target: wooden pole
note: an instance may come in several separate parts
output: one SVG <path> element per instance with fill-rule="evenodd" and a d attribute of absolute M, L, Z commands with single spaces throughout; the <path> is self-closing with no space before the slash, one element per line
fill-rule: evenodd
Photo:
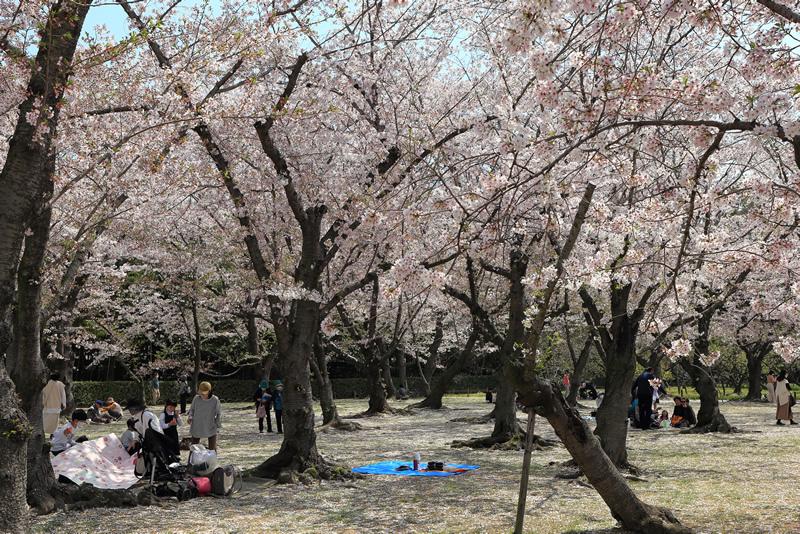
<path fill-rule="evenodd" d="M 535 424 L 535 411 L 531 408 L 527 409 L 528 414 L 526 442 L 523 459 L 523 463 L 517 512 L 514 530 L 514 534 L 523 534 L 524 519 L 531 459 L 531 455 L 533 444 L 533 440 Z"/>

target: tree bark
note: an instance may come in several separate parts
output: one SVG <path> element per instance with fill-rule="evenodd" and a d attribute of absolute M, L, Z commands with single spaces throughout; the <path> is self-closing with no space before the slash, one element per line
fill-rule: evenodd
<path fill-rule="evenodd" d="M 20 534 L 29 532 L 30 513 L 26 499 L 27 459 L 28 443 L 32 430 L 25 414 L 18 405 L 15 387 L 4 366 L 0 365 L 0 457 L 3 464 L 0 468 L 0 500 L 3 504 L 0 508 L 0 532 Z"/>
<path fill-rule="evenodd" d="M 429 348 L 427 358 L 424 366 L 420 366 L 418 357 L 417 360 L 423 382 L 424 393 L 425 398 L 429 396 L 431 392 L 432 377 L 436 368 L 438 357 L 438 351 L 443 339 L 443 325 L 441 317 L 437 314 L 434 338 Z"/>
<path fill-rule="evenodd" d="M 762 367 L 764 359 L 771 349 L 771 343 L 758 343 L 753 346 L 745 346 L 739 345 L 745 353 L 747 362 L 748 380 L 748 393 L 743 400 L 748 401 L 757 401 L 761 400 L 762 377 Z"/>

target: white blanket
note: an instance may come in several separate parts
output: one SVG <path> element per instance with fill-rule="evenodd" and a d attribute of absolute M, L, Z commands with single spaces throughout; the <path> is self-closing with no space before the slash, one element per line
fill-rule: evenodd
<path fill-rule="evenodd" d="M 78 444 L 68 449 L 52 459 L 52 464 L 56 477 L 63 475 L 77 484 L 90 484 L 98 488 L 109 489 L 127 489 L 140 480 L 133 474 L 137 455 L 129 456 L 115 434 L 110 434 L 104 437 Z"/>

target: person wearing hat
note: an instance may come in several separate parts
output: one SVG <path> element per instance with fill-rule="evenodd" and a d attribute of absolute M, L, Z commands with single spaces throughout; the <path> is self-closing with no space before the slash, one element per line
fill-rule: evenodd
<path fill-rule="evenodd" d="M 93 405 L 88 408 L 86 412 L 90 422 L 95 423 L 101 424 L 110 422 L 111 417 L 107 414 L 102 412 L 103 404 L 103 400 L 96 400 Z"/>
<path fill-rule="evenodd" d="M 282 394 L 284 387 L 280 380 L 275 380 L 275 389 L 273 393 L 273 401 L 275 413 L 277 432 L 279 434 L 283 433 L 282 430 Z"/>
<path fill-rule="evenodd" d="M 163 434 L 158 417 L 150 411 L 146 409 L 145 403 L 142 399 L 136 398 L 129 398 L 126 404 L 126 408 L 135 422 L 135 429 L 141 437 L 145 437 L 145 433 L 147 429 L 151 429 L 159 433 Z"/>
<path fill-rule="evenodd" d="M 199 443 L 200 439 L 208 438 L 208 450 L 216 450 L 217 444 L 217 435 L 222 427 L 221 418 L 221 404 L 218 398 L 211 393 L 211 384 L 205 380 L 198 387 L 198 393 L 193 399 L 187 415 L 187 421 L 190 426 L 190 432 L 193 444 Z"/>
<path fill-rule="evenodd" d="M 253 399 L 255 403 L 256 415 L 259 425 L 259 433 L 263 433 L 263 429 L 264 417 L 267 421 L 267 432 L 272 433 L 271 411 L 272 399 L 272 392 L 269 388 L 268 380 L 264 379 L 259 384 L 253 396 Z"/>

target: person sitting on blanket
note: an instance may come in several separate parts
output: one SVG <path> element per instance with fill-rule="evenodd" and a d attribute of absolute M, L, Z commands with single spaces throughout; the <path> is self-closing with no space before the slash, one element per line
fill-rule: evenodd
<path fill-rule="evenodd" d="M 88 417 L 84 410 L 78 409 L 73 412 L 71 422 L 67 423 L 58 429 L 53 434 L 51 448 L 51 452 L 55 456 L 79 443 L 85 442 L 89 438 L 82 436 L 75 438 L 76 431 L 86 424 Z"/>
<path fill-rule="evenodd" d="M 133 417 L 127 420 L 127 429 L 121 436 L 120 440 L 127 453 L 131 455 L 137 452 L 140 448 L 141 439 L 135 427 L 136 421 Z"/>

